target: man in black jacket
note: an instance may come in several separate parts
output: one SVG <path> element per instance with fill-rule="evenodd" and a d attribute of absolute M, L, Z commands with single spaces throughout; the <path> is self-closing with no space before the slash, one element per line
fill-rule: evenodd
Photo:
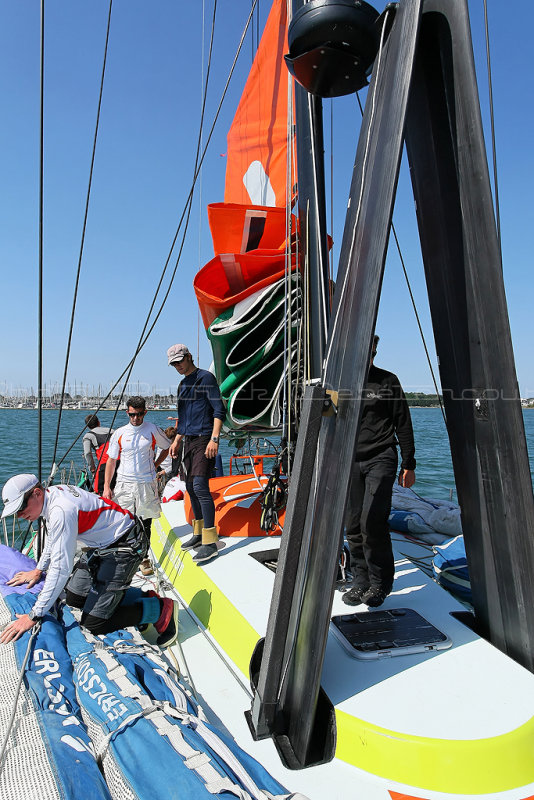
<path fill-rule="evenodd" d="M 415 483 L 415 446 L 409 408 L 397 375 L 373 366 L 379 337 L 374 335 L 371 361 L 364 393 L 361 423 L 352 475 L 346 536 L 351 556 L 350 562 L 353 579 L 352 587 L 343 596 L 343 601 L 349 605 L 365 604 L 371 607 L 380 606 L 391 591 L 394 577 L 394 560 L 388 522 L 391 506 L 392 488 L 397 472 L 397 443 L 401 451 L 401 466 L 398 481 L 401 486 L 409 488 Z"/>

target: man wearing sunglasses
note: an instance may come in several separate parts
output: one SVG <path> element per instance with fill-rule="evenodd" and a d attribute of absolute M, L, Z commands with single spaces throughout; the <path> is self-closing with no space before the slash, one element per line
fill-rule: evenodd
<path fill-rule="evenodd" d="M 158 645 L 167 647 L 176 640 L 178 630 L 177 621 L 178 605 L 170 599 L 128 588 L 132 579 L 147 551 L 148 543 L 142 523 L 130 512 L 94 493 L 66 484 L 44 488 L 34 474 L 18 474 L 7 480 L 2 492 L 4 507 L 2 518 L 12 515 L 28 521 L 34 521 L 41 517 L 46 525 L 45 547 L 35 569 L 17 572 L 7 585 L 32 587 L 44 577 L 44 583 L 29 614 L 18 615 L 1 633 L 0 642 L 6 643 L 17 639 L 31 628 L 49 612 L 66 586 L 66 603 L 82 610 L 81 623 L 95 634 L 104 634 L 130 625 L 141 626 L 152 622 L 158 633 Z M 73 569 L 78 542 L 85 548 Z"/>
<path fill-rule="evenodd" d="M 144 419 L 147 412 L 145 398 L 134 395 L 127 400 L 127 411 L 129 423 L 117 429 L 111 437 L 108 452 L 108 460 L 106 464 L 104 490 L 102 496 L 107 499 L 112 499 L 122 507 L 130 511 L 142 519 L 149 540 L 152 519 L 160 517 L 160 502 L 157 484 L 156 469 L 167 456 L 171 442 L 159 427 Z M 148 558 L 141 565 L 142 574 L 150 574 L 152 570 Z M 115 487 L 111 490 L 111 483 L 116 470 L 117 476 Z M 154 454 L 157 445 L 161 449 L 156 459 Z M 120 458 L 120 462 L 117 470 L 117 463 Z"/>

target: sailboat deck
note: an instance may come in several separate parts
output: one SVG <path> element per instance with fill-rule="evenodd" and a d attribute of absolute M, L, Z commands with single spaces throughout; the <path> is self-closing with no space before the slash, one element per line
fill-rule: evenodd
<path fill-rule="evenodd" d="M 372 779 L 373 786 L 383 785 L 378 797 L 385 797 L 384 786 L 424 786 L 420 797 L 430 797 L 433 791 L 466 796 L 499 790 L 495 797 L 526 798 L 530 793 L 513 787 L 534 783 L 530 744 L 533 737 L 534 699 L 534 677 L 450 615 L 464 608 L 402 555 L 397 558 L 394 590 L 382 608 L 413 608 L 453 641 L 448 650 L 366 660 L 352 658 L 333 634 L 329 635 L 321 683 L 336 709 L 337 739 L 336 762 Z M 274 574 L 250 554 L 278 547 L 279 538 L 222 540 L 218 559 L 198 567 L 178 543 L 191 534 L 180 503 L 170 503 L 153 529 L 152 548 L 164 572 L 195 616 L 235 666 L 244 684 L 248 684 L 248 662 L 257 640 L 266 631 Z M 209 687 L 208 703 L 212 704 L 214 674 L 212 669 L 207 680 L 205 664 L 195 671 L 192 655 L 192 673 L 201 694 Z M 349 610 L 336 590 L 332 614 L 346 614 L 366 607 Z M 250 707 L 250 698 L 244 695 L 240 698 L 239 717 Z M 245 725 L 243 746 L 250 750 L 252 740 Z M 190 631 L 184 635 L 190 646 L 195 637 Z M 228 688 L 224 682 L 219 691 L 224 695 Z"/>

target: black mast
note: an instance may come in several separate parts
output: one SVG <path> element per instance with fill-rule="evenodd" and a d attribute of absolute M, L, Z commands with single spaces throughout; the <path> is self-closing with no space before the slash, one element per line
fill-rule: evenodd
<path fill-rule="evenodd" d="M 531 585 L 534 572 L 534 505 L 526 442 L 505 297 L 499 239 L 496 227 L 476 82 L 467 4 L 456 0 L 425 0 L 421 29 L 407 119 L 406 138 L 445 407 L 477 625 L 483 636 L 524 666 L 534 672 L 534 608 Z"/>
<path fill-rule="evenodd" d="M 534 564 L 534 502 L 505 299 L 500 256 L 478 100 L 466 0 L 404 0 L 387 8 L 379 26 L 383 39 L 376 57 L 355 162 L 326 352 L 323 388 L 315 386 L 304 402 L 310 409 L 328 388 L 337 413 L 319 420 L 311 412 L 309 429 L 300 428 L 294 471 L 303 470 L 304 490 L 292 483 L 283 545 L 263 655 L 258 651 L 252 674 L 258 688 L 252 705 L 251 726 L 258 737 L 273 734 L 289 766 L 303 766 L 332 757 L 334 736 L 331 729 L 325 733 L 325 699 L 321 699 L 320 684 L 346 500 L 358 428 L 361 400 L 378 306 L 405 129 L 435 335 L 477 621 L 491 641 L 529 669 L 534 670 L 534 606 L 529 600 Z M 312 0 L 305 8 L 352 6 L 351 0 Z M 281 676 L 279 684 L 262 697 L 271 668 Z M 282 629 L 286 631 L 283 643 L 276 641 Z M 308 464 L 312 445 L 313 468 Z"/>

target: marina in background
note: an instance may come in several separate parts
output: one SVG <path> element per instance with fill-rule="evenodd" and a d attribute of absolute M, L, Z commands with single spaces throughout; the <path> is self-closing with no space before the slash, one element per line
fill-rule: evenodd
<path fill-rule="evenodd" d="M 447 499 L 457 499 L 449 447 L 444 421 L 440 409 L 415 407 L 411 411 L 415 435 L 417 466 L 415 491 L 428 498 Z M 15 472 L 35 471 L 37 462 L 37 411 L 32 409 L 2 409 L 0 411 L 0 486 Z M 72 410 L 62 418 L 58 448 L 59 460 L 66 453 L 82 430 L 87 409 Z M 49 469 L 55 438 L 58 412 L 56 408 L 43 415 L 43 462 L 45 470 Z M 78 474 L 83 465 L 81 436 L 59 467 L 68 475 L 72 468 Z M 526 409 L 523 414 L 532 475 L 534 480 L 534 413 Z M 147 418 L 163 428 L 173 424 L 176 415 L 174 406 L 167 409 L 151 409 Z M 221 451 L 224 468 L 228 469 L 229 461 L 234 449 L 227 441 L 222 440 Z M 103 426 L 110 425 L 114 411 L 104 409 L 97 414 Z M 127 422 L 126 412 L 119 410 L 113 427 L 119 427 Z M 258 441 L 262 447 L 267 440 L 263 438 Z M 273 443 L 277 444 L 278 440 L 273 438 Z"/>

